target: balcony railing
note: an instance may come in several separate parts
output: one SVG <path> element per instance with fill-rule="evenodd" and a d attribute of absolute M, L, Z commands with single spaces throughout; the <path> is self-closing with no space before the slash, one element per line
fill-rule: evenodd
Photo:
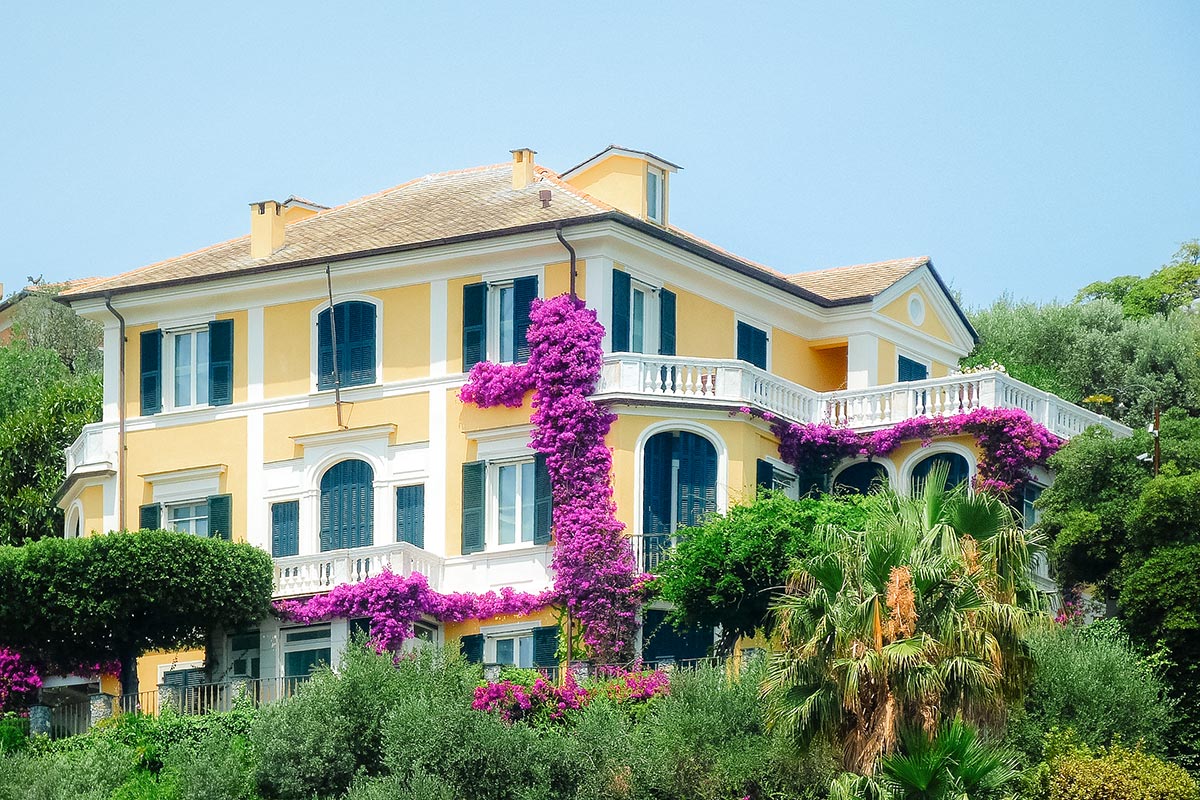
<path fill-rule="evenodd" d="M 274 597 L 296 596 L 327 591 L 335 585 L 347 583 L 357 583 L 381 572 L 386 568 L 399 575 L 408 576 L 415 572 L 425 575 L 431 587 L 437 589 L 442 581 L 442 558 L 405 542 L 399 542 L 379 546 L 328 551 L 317 554 L 275 558 Z"/>
<path fill-rule="evenodd" d="M 68 477 L 80 471 L 104 471 L 115 470 L 118 448 L 116 426 L 100 424 L 91 424 L 84 427 L 80 435 L 70 446 L 65 449 L 66 473 Z"/>
<path fill-rule="evenodd" d="M 892 425 L 908 418 L 958 414 L 981 408 L 1020 408 L 1061 438 L 1073 437 L 1092 425 L 1103 425 L 1118 435 L 1129 435 L 1130 429 L 1105 417 L 1075 405 L 995 370 L 851 390 L 817 392 L 740 361 L 631 354 L 621 354 L 607 357 L 595 394 L 596 399 L 623 399 L 639 402 L 683 403 L 727 407 L 750 406 L 798 423 L 827 423 L 861 429 Z"/>

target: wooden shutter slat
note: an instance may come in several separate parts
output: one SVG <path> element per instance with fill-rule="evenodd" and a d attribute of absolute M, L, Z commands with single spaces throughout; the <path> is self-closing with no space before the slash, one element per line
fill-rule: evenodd
<path fill-rule="evenodd" d="M 143 530 L 155 530 L 162 528 L 161 517 L 161 506 L 157 503 L 151 503 L 139 507 L 139 528 Z"/>
<path fill-rule="evenodd" d="M 671 483 L 674 437 L 671 433 L 660 433 L 647 440 L 644 453 L 643 534 L 671 534 L 671 508 L 673 500 L 671 492 Z"/>
<path fill-rule="evenodd" d="M 470 635 L 462 636 L 460 640 L 460 649 L 465 660 L 469 663 L 483 663 L 484 639 L 483 634 L 472 634 Z"/>
<path fill-rule="evenodd" d="M 756 463 L 756 486 L 761 490 L 771 490 L 774 486 L 774 466 L 769 462 L 763 459 L 758 459 Z"/>
<path fill-rule="evenodd" d="M 659 355 L 676 355 L 676 294 L 664 288 L 660 292 L 660 308 Z"/>
<path fill-rule="evenodd" d="M 156 329 L 149 331 L 145 331 L 140 334 L 140 404 L 142 415 L 150 415 L 162 411 L 162 379 L 161 368 L 162 330 Z"/>
<path fill-rule="evenodd" d="M 535 519 L 534 544 L 550 544 L 553 520 L 553 489 L 544 454 L 539 453 L 535 457 Z"/>
<path fill-rule="evenodd" d="M 397 487 L 397 540 L 411 543 L 419 548 L 424 548 L 424 484 Z"/>
<path fill-rule="evenodd" d="M 216 406 L 231 404 L 233 395 L 233 370 L 234 324 L 233 320 L 215 320 L 208 324 L 209 340 L 209 369 L 208 373 L 209 391 L 209 405 Z"/>
<path fill-rule="evenodd" d="M 754 365 L 762 369 L 766 369 L 767 359 L 767 337 L 765 331 L 740 321 L 737 324 L 737 358 Z"/>
<path fill-rule="evenodd" d="M 463 286 L 463 318 L 462 347 L 463 371 L 467 373 L 476 363 L 486 360 L 487 298 L 487 283 L 476 283 Z"/>
<path fill-rule="evenodd" d="M 373 532 L 373 470 L 367 462 L 356 459 L 351 459 L 334 464 L 321 479 L 321 546 L 323 551 L 368 546 L 372 544 Z"/>
<path fill-rule="evenodd" d="M 615 353 L 629 351 L 630 341 L 630 315 L 631 285 L 629 273 L 614 269 L 612 275 L 611 351 Z"/>
<path fill-rule="evenodd" d="M 232 496 L 228 494 L 212 495 L 207 498 L 208 512 L 209 536 L 213 538 L 220 538 L 228 541 L 232 541 Z"/>
<path fill-rule="evenodd" d="M 275 558 L 298 555 L 299 522 L 299 502 L 294 500 L 283 502 L 273 503 L 271 507 L 272 519 L 272 554 Z"/>
<path fill-rule="evenodd" d="M 331 309 L 326 309 L 318 315 L 317 331 L 318 347 L 318 389 L 323 390 L 330 389 L 334 387 Z"/>
<path fill-rule="evenodd" d="M 514 300 L 514 325 L 515 363 L 525 363 L 529 360 L 530 350 L 527 334 L 530 323 L 530 312 L 532 303 L 538 296 L 538 278 L 533 276 L 516 279 L 513 284 Z"/>
<path fill-rule="evenodd" d="M 476 461 L 462 464 L 462 511 L 461 550 L 464 555 L 483 551 L 485 547 L 486 461 Z"/>
<path fill-rule="evenodd" d="M 533 647 L 533 667 L 555 667 L 559 665 L 557 654 L 559 639 L 559 628 L 555 626 L 543 626 L 532 631 Z"/>

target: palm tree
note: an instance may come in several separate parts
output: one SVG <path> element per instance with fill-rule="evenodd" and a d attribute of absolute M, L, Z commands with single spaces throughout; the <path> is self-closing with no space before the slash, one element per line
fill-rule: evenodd
<path fill-rule="evenodd" d="M 769 724 L 803 744 L 822 737 L 834 743 L 846 771 L 871 776 L 880 758 L 893 751 L 905 726 L 915 726 L 932 735 L 942 721 L 958 716 L 986 727 L 1002 719 L 1005 699 L 1019 695 L 1032 667 L 1021 637 L 1038 617 L 1031 613 L 1037 598 L 1029 579 L 1030 554 L 1040 543 L 1019 526 L 1010 508 L 991 495 L 946 489 L 947 468 L 935 468 L 916 496 L 907 497 L 888 490 L 871 495 L 867 522 L 860 532 L 829 527 L 816 532 L 813 553 L 802 561 L 774 608 L 782 646 L 772 656 L 762 690 Z"/>

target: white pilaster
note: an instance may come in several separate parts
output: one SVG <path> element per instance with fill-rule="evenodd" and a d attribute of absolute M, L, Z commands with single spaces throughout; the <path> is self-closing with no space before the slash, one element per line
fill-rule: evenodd
<path fill-rule="evenodd" d="M 447 421 L 447 389 L 443 386 L 435 386 L 428 392 L 429 412 L 429 444 L 427 454 L 427 480 L 425 484 L 425 549 L 442 556 L 447 554 L 446 527 L 446 487 L 448 438 Z"/>
<path fill-rule="evenodd" d="M 604 257 L 590 257 L 586 259 L 585 286 L 587 306 L 597 312 L 599 322 L 604 326 L 605 331 L 602 343 L 603 350 L 606 354 L 611 351 L 611 337 L 608 329 L 611 324 L 612 273 L 613 267 L 612 259 Z"/>
<path fill-rule="evenodd" d="M 270 552 L 271 546 L 269 504 L 265 499 L 264 460 L 264 421 L 262 408 L 251 408 L 247 411 L 246 426 L 247 453 L 246 494 L 246 508 L 247 542 Z M 264 397 L 264 312 L 262 306 L 248 308 L 247 322 L 247 398 L 250 403 L 260 403 Z"/>
<path fill-rule="evenodd" d="M 847 389 L 862 389 L 878 385 L 878 338 L 872 334 L 856 334 L 848 337 L 847 380 Z"/>
<path fill-rule="evenodd" d="M 103 414 L 102 418 L 104 422 L 117 422 L 119 417 L 120 357 L 120 327 L 115 321 L 111 323 L 106 323 L 103 332 Z"/>
<path fill-rule="evenodd" d="M 435 280 L 430 283 L 430 375 L 436 377 L 448 374 L 446 365 L 447 351 L 448 325 L 447 319 L 448 311 L 448 286 L 446 280 Z"/>

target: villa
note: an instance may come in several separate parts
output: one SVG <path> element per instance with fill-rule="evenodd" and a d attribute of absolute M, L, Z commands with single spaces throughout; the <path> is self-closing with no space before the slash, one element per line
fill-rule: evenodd
<path fill-rule="evenodd" d="M 249 203 L 249 235 L 62 291 L 61 300 L 104 327 L 104 411 L 67 451 L 67 477 L 59 496 L 68 537 L 118 530 L 161 527 L 252 543 L 273 555 L 277 599 L 305 598 L 382 572 L 423 575 L 438 592 L 541 591 L 552 587 L 554 543 L 544 463 L 529 449 L 531 406 L 479 408 L 458 397 L 474 364 L 525 362 L 531 301 L 575 292 L 604 325 L 604 364 L 592 398 L 618 415 L 608 435 L 616 508 L 641 569 L 652 570 L 681 527 L 751 499 L 760 485 L 798 494 L 797 472 L 782 460 L 770 419 L 874 431 L 908 419 L 1016 407 L 1064 439 L 1093 425 L 1122 426 L 993 370 L 960 375 L 955 367 L 976 341 L 971 325 L 927 256 L 817 270 L 806 264 L 766 266 L 745 260 L 672 225 L 670 210 L 679 166 L 650 153 L 613 146 L 560 173 L 535 163 L 532 150 L 516 149 L 504 163 L 431 175 L 331 208 L 295 197 Z M 333 662 L 361 620 L 337 619 L 309 626 L 270 620 L 254 631 L 231 631 L 211 650 L 148 655 L 138 665 L 142 687 L 303 676 L 318 662 Z M 416 636 L 436 643 L 460 641 L 469 657 L 489 663 L 544 666 L 554 663 L 559 627 L 550 609 L 529 615 L 457 622 L 422 621 Z M 904 491 L 942 460 L 955 483 L 971 480 L 980 457 L 970 436 L 944 436 L 928 445 L 906 441 L 885 457 L 849 459 L 834 471 L 834 484 L 862 492 L 880 477 Z M 706 633 L 656 635 L 665 611 L 645 608 L 637 645 L 648 662 L 703 656 Z M 1024 488 L 1029 502 L 1051 477 L 1041 474 Z"/>

